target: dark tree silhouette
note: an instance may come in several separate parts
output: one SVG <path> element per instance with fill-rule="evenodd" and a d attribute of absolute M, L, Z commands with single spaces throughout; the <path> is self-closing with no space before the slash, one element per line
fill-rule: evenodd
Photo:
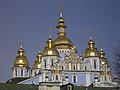
<path fill-rule="evenodd" d="M 116 47 L 115 48 L 113 53 L 114 55 L 114 65 L 115 73 L 117 77 L 119 84 L 120 82 L 120 42 L 119 45 Z"/>

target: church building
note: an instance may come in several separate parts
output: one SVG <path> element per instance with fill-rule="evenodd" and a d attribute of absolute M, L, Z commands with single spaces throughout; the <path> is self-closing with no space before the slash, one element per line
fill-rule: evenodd
<path fill-rule="evenodd" d="M 63 14 L 62 7 L 63 5 L 61 1 L 60 3 L 60 15 L 58 19 L 58 24 L 56 27 L 58 31 L 56 39 L 53 39 L 50 32 L 48 39 L 46 41 L 46 46 L 45 46 L 43 51 L 39 50 L 38 49 L 38 54 L 36 55 L 36 59 L 30 69 L 29 60 L 28 60 L 26 55 L 25 54 L 25 48 L 24 50 L 22 40 L 20 47 L 17 52 L 18 54 L 13 62 L 12 71 L 12 78 L 7 81 L 6 84 L 14 84 L 23 86 L 26 85 L 26 87 L 30 85 L 32 86 L 30 87 L 39 88 L 36 90 L 79 90 L 76 88 L 89 87 L 93 87 L 97 88 L 104 87 L 112 88 L 117 87 L 117 83 L 111 73 L 111 71 L 109 63 L 105 54 L 104 50 L 101 48 L 100 49 L 95 46 L 95 42 L 91 34 L 89 37 L 88 43 L 88 47 L 85 50 L 83 56 L 82 54 L 78 54 L 77 49 L 73 41 L 68 37 L 67 38 L 67 34 L 66 30 L 67 26 L 65 23 L 65 19 L 63 18 Z M 29 89 L 27 90 L 31 90 L 33 89 Z M 67 89 L 62 89 L 65 88 Z M 111 90 L 113 89 L 108 89 Z"/>

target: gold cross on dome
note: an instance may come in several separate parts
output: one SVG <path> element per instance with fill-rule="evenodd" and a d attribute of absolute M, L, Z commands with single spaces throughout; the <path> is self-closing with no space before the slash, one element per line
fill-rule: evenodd
<path fill-rule="evenodd" d="M 22 39 L 20 42 L 20 48 L 24 47 L 22 45 Z"/>
<path fill-rule="evenodd" d="M 90 39 L 92 39 L 92 36 L 93 30 L 94 29 L 90 28 Z"/>
<path fill-rule="evenodd" d="M 41 44 L 38 44 L 38 47 L 40 48 Z M 40 49 L 38 51 L 38 53 L 40 53 Z"/>
<path fill-rule="evenodd" d="M 52 28 L 48 28 L 49 34 L 49 38 L 51 38 L 51 34 Z"/>
<path fill-rule="evenodd" d="M 103 51 L 103 45 L 104 44 L 100 43 L 100 50 Z"/>
<path fill-rule="evenodd" d="M 62 10 L 64 5 L 62 4 L 62 0 L 60 0 L 60 4 L 56 6 L 59 6 L 60 8 L 60 17 L 62 17 Z"/>
<path fill-rule="evenodd" d="M 60 12 L 62 12 L 63 4 L 62 5 L 62 0 L 60 0 L 60 6 L 59 4 L 60 10 Z"/>

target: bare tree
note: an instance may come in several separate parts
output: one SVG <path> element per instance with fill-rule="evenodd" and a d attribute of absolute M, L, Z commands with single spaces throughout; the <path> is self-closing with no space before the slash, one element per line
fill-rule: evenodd
<path fill-rule="evenodd" d="M 115 48 L 113 53 L 114 55 L 114 67 L 115 73 L 120 84 L 120 42 L 119 45 L 116 47 Z"/>

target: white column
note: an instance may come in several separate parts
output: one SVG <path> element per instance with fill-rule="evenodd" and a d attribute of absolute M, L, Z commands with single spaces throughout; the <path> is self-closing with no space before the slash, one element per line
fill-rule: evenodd
<path fill-rule="evenodd" d="M 15 69 L 13 67 L 13 77 L 15 77 Z"/>
<path fill-rule="evenodd" d="M 88 72 L 86 72 L 86 86 L 89 86 L 90 84 L 90 73 Z"/>
<path fill-rule="evenodd" d="M 71 63 L 69 63 L 69 70 L 71 70 Z"/>
<path fill-rule="evenodd" d="M 80 63 L 77 63 L 77 70 L 80 70 Z"/>

